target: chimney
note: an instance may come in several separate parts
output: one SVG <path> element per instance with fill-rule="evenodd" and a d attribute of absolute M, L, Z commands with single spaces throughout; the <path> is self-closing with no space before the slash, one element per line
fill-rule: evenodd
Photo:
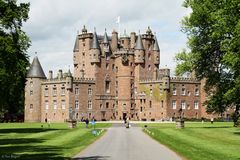
<path fill-rule="evenodd" d="M 130 39 L 130 44 L 131 42 L 130 47 L 130 48 L 134 48 L 135 46 L 136 33 L 135 32 L 131 32 Z"/>
<path fill-rule="evenodd" d="M 111 46 L 113 51 L 116 51 L 118 47 L 118 34 L 114 29 L 112 33 L 112 37 Z"/>
<path fill-rule="evenodd" d="M 49 74 L 48 78 L 50 81 L 53 77 L 53 71 L 51 70 L 49 70 Z"/>
<path fill-rule="evenodd" d="M 58 78 L 59 80 L 63 78 L 62 70 L 60 69 L 58 73 Z"/>

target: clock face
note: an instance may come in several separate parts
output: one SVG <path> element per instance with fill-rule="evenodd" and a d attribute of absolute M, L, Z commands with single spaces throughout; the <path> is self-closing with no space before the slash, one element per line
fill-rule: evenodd
<path fill-rule="evenodd" d="M 123 54 L 122 57 L 122 62 L 125 63 L 128 61 L 128 55 L 127 54 Z"/>

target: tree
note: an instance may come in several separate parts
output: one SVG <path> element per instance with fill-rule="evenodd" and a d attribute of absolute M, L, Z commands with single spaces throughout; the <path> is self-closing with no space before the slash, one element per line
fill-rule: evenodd
<path fill-rule="evenodd" d="M 184 0 L 183 6 L 192 10 L 191 14 L 182 20 L 182 31 L 188 35 L 188 44 L 189 52 L 184 51 L 177 54 L 176 59 L 178 61 L 177 70 L 177 74 L 183 74 L 184 72 L 194 70 L 197 78 L 206 80 L 205 89 L 210 96 L 206 103 L 208 112 L 216 112 L 221 113 L 225 111 L 227 107 L 235 106 L 234 119 L 235 126 L 239 117 L 240 101 L 240 5 L 239 0 Z"/>
<path fill-rule="evenodd" d="M 19 112 L 23 112 L 24 99 L 24 95 L 25 79 L 27 71 L 26 69 L 29 65 L 28 58 L 26 52 L 30 45 L 30 41 L 25 32 L 21 30 L 22 24 L 24 22 L 28 19 L 28 15 L 30 3 L 23 3 L 17 4 L 16 0 L 0 0 L 0 87 L 0 112 L 3 116 L 3 113 L 7 112 L 10 114 L 15 114 Z"/>

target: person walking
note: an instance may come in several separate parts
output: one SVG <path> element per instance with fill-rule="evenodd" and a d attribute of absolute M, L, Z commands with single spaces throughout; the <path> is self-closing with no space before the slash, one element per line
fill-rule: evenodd
<path fill-rule="evenodd" d="M 87 129 L 88 127 L 89 122 L 88 118 L 85 120 L 86 126 Z"/>
<path fill-rule="evenodd" d="M 129 122 L 129 118 L 126 118 L 126 128 L 129 128 L 130 126 Z"/>
<path fill-rule="evenodd" d="M 211 124 L 213 124 L 214 119 L 215 118 L 211 117 Z"/>

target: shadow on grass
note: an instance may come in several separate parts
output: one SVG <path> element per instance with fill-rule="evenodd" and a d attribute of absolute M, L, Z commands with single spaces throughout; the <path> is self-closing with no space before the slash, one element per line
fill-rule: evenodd
<path fill-rule="evenodd" d="M 232 128 L 232 126 L 207 126 L 205 127 L 199 127 L 202 128 Z"/>
<path fill-rule="evenodd" d="M 240 132 L 233 132 L 235 133 L 233 134 L 240 135 Z M 240 158 L 239 157 L 239 159 L 240 159 Z"/>
<path fill-rule="evenodd" d="M 27 160 L 43 160 L 45 159 L 58 160 L 72 159 L 69 157 L 64 157 L 60 154 L 58 153 L 62 153 L 63 148 L 62 147 L 54 146 L 47 146 L 36 144 L 37 145 L 32 144 L 34 145 L 23 145 L 15 146 L 11 145 L 5 146 L 0 146 L 0 160 L 3 159 L 8 159 Z M 31 142 L 29 140 L 29 143 L 32 143 L 36 142 L 36 140 L 34 140 Z M 38 140 L 38 142 L 41 142 L 41 140 Z M 33 154 L 28 154 L 31 153 Z"/>
<path fill-rule="evenodd" d="M 187 126 L 187 125 L 184 127 L 189 128 L 206 128 L 210 129 L 223 128 L 232 128 L 232 126 Z"/>
<path fill-rule="evenodd" d="M 0 147 L 1 149 L 1 145 L 5 145 L 14 144 L 12 145 L 21 144 L 36 143 L 41 143 L 44 141 L 40 139 L 30 138 L 20 138 L 16 139 L 12 138 L 10 139 L 1 139 L 0 142 Z"/>
<path fill-rule="evenodd" d="M 73 160 L 105 160 L 110 159 L 110 156 L 91 156 L 89 157 L 83 157 L 73 158 Z"/>
<path fill-rule="evenodd" d="M 13 128 L 9 129 L 0 129 L 0 133 L 36 133 L 49 131 L 60 130 L 58 129 L 44 128 Z M 63 130 L 62 128 L 61 130 Z"/>

